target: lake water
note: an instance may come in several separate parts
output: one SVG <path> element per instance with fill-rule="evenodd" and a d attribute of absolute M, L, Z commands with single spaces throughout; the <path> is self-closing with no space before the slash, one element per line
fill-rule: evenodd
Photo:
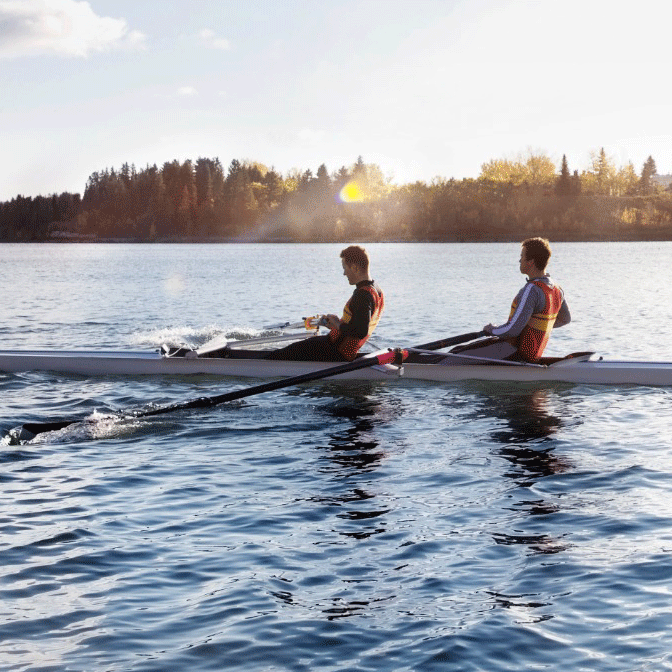
<path fill-rule="evenodd" d="M 443 385 L 383 383 L 313 383 L 202 411 L 183 412 L 124 423 L 100 423 L 92 434 L 45 435 L 27 445 L 0 444 L 0 666 L 2 670 L 135 671 L 267 670 L 428 671 L 581 670 L 658 672 L 672 667 L 672 388 L 466 383 Z M 351 291 L 340 269 L 339 245 L 41 245 L 0 245 L 0 286 L 4 292 L 0 348 L 153 348 L 164 342 L 200 344 L 217 333 L 253 336 L 266 324 L 340 310 Z M 556 244 L 550 270 L 566 291 L 574 322 L 554 334 L 546 354 L 592 349 L 610 358 L 672 359 L 668 329 L 672 321 L 672 243 Z M 387 309 L 376 334 L 383 345 L 411 345 L 505 321 L 511 299 L 524 280 L 518 272 L 518 244 L 432 245 L 378 244 L 370 246 L 373 275 L 386 291 Z M 146 407 L 234 389 L 251 381 L 207 377 L 91 378 L 36 372 L 0 376 L 0 429 L 3 434 L 22 422 Z"/>

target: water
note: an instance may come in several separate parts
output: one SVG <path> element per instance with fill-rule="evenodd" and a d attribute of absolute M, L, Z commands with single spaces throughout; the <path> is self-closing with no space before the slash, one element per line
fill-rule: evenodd
<path fill-rule="evenodd" d="M 672 389 L 654 388 L 466 383 L 452 385 L 324 382 L 271 393 L 212 409 L 123 422 L 97 422 L 90 431 L 54 433 L 27 445 L 0 445 L 0 669 L 28 671 L 375 670 L 554 670 L 672 671 L 672 415 Z M 321 312 L 338 312 L 350 292 L 340 270 L 337 245 L 254 246 L 1 245 L 0 282 L 4 296 L 0 348 L 45 347 L 153 348 L 165 341 L 201 343 L 219 332 L 256 335 L 262 325 Z M 553 335 L 548 354 L 595 348 L 611 358 L 671 359 L 667 329 L 672 317 L 672 244 L 555 244 L 552 268 L 566 291 L 575 322 Z M 473 330 L 490 321 L 503 321 L 522 278 L 517 272 L 518 245 L 371 245 L 373 274 L 386 291 L 388 308 L 376 334 L 384 344 L 406 345 Z M 117 379 L 26 373 L 0 376 L 0 428 L 3 433 L 24 421 L 98 414 L 218 393 L 250 382 L 201 376 Z"/>

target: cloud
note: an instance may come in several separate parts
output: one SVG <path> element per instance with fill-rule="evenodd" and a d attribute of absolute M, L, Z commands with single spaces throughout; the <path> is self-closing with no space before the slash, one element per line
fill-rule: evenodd
<path fill-rule="evenodd" d="M 97 16 L 88 2 L 75 0 L 0 0 L 0 57 L 10 58 L 48 54 L 56 54 L 66 56 L 87 57 L 90 53 L 122 48 L 131 49 L 144 48 L 145 36 L 138 31 L 131 31 L 125 20 Z"/>
<path fill-rule="evenodd" d="M 177 91 L 178 95 L 186 97 L 189 97 L 197 95 L 197 91 L 194 87 L 190 86 L 182 86 Z"/>
<path fill-rule="evenodd" d="M 216 49 L 225 50 L 231 49 L 231 45 L 229 40 L 224 38 L 219 38 L 213 30 L 209 29 L 204 29 L 199 32 L 199 37 L 208 47 Z"/>

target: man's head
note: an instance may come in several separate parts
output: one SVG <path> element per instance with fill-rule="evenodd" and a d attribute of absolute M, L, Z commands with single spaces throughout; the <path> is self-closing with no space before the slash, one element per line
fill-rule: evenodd
<path fill-rule="evenodd" d="M 544 272 L 551 256 L 551 248 L 548 240 L 540 237 L 528 238 L 522 242 L 521 259 L 520 257 L 521 267 L 521 272 L 529 275 L 531 271 L 530 264 L 533 264 L 536 270 L 540 272 Z"/>
<path fill-rule="evenodd" d="M 341 251 L 340 255 L 344 272 L 350 284 L 354 285 L 363 280 L 368 279 L 369 263 L 369 258 L 365 249 L 359 246 L 350 246 Z"/>

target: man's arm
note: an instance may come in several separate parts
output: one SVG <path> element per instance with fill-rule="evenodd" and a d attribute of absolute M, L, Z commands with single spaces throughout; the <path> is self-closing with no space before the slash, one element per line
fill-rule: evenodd
<path fill-rule="evenodd" d="M 567 304 L 565 300 L 563 294 L 563 301 L 561 306 L 556 320 L 554 324 L 554 328 L 562 327 L 571 322 L 571 315 Z"/>
<path fill-rule="evenodd" d="M 350 322 L 340 322 L 339 332 L 343 335 L 358 338 L 364 338 L 368 335 L 370 322 L 375 306 L 374 300 L 369 291 L 362 289 L 356 289 L 349 303 L 349 308 L 352 316 Z"/>
<path fill-rule="evenodd" d="M 528 283 L 519 294 L 517 307 L 514 313 L 507 322 L 501 325 L 497 326 L 490 324 L 486 325 L 483 329 L 486 333 L 504 339 L 517 337 L 529 321 L 534 312 L 538 310 L 539 302 L 541 299 L 543 308 L 545 300 L 542 290 L 532 283 Z"/>

